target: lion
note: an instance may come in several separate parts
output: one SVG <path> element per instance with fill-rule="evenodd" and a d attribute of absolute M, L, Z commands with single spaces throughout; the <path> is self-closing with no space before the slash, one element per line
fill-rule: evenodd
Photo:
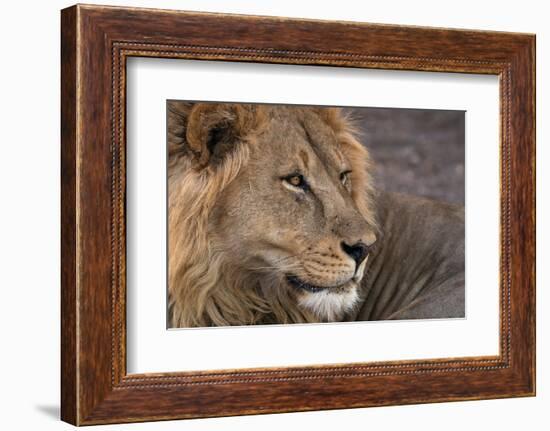
<path fill-rule="evenodd" d="M 459 206 L 377 190 L 371 176 L 373 168 L 368 151 L 359 141 L 352 120 L 339 108 L 223 103 L 195 103 L 168 101 L 168 306 L 170 327 L 196 327 L 242 325 L 333 322 L 341 321 L 464 317 L 464 209 Z"/>

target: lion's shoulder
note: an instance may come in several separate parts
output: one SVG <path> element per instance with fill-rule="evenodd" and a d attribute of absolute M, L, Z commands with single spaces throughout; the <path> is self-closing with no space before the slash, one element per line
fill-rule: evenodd
<path fill-rule="evenodd" d="M 425 318 L 424 308 L 428 307 L 430 318 L 464 316 L 464 287 L 465 243 L 464 206 L 419 197 L 389 192 L 378 192 L 376 198 L 377 213 L 380 230 L 379 240 L 373 250 L 366 277 L 363 282 L 364 303 L 359 311 L 358 320 L 375 320 L 393 318 Z"/>

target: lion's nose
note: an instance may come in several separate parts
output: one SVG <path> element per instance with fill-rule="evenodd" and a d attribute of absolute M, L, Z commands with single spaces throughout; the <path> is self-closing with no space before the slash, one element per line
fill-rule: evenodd
<path fill-rule="evenodd" d="M 369 252 L 369 246 L 368 246 L 362 242 L 357 243 L 352 245 L 349 245 L 344 242 L 341 243 L 342 248 L 346 254 L 353 258 L 358 267 L 361 263 L 367 256 Z"/>

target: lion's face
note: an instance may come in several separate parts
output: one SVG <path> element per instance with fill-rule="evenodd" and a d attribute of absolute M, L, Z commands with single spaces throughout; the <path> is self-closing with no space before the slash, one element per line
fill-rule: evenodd
<path fill-rule="evenodd" d="M 338 130 L 338 116 L 333 112 L 330 117 L 315 109 L 283 107 L 262 107 L 262 124 L 254 138 L 239 144 L 247 146 L 249 153 L 248 161 L 216 200 L 209 222 L 212 244 L 224 251 L 233 266 L 259 274 L 263 292 L 266 297 L 282 294 L 271 290 L 285 289 L 290 297 L 301 307 L 315 314 L 321 321 L 336 320 L 357 301 L 357 287 L 363 276 L 369 250 L 375 239 L 372 225 L 367 220 L 365 202 L 357 202 L 357 193 L 367 193 L 356 180 L 365 179 L 361 171 L 365 166 L 357 157 L 367 157 L 362 148 L 352 147 L 358 143 L 346 141 L 351 136 L 342 136 L 343 130 Z"/>
<path fill-rule="evenodd" d="M 231 104 L 169 102 L 169 286 L 172 321 L 175 326 L 188 326 L 249 324 L 261 321 L 265 315 L 274 315 L 277 322 L 320 321 L 339 321 L 358 299 L 358 286 L 364 274 L 370 247 L 375 242 L 374 219 L 369 200 L 371 183 L 368 171 L 368 153 L 355 139 L 348 122 L 337 109 Z"/>

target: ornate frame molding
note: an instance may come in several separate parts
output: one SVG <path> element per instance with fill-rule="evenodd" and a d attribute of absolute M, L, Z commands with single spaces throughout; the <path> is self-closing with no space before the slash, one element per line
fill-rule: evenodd
<path fill-rule="evenodd" d="M 62 11 L 62 419 L 74 424 L 89 424 L 382 405 L 533 395 L 535 374 L 534 211 L 534 36 L 517 34 L 271 18 L 78 5 Z M 133 56 L 294 64 L 492 74 L 500 76 L 501 132 L 501 294 L 500 355 L 493 357 L 446 358 L 430 360 L 259 369 L 126 375 L 125 275 L 125 192 L 126 58 Z M 336 31 L 341 35 L 341 42 L 318 36 Z M 255 399 L 245 396 L 252 391 L 262 395 Z M 269 28 L 259 36 L 253 29 Z M 307 400 L 299 395 L 307 389 Z M 206 32 L 203 27 L 220 29 Z M 354 49 L 342 49 L 344 43 Z"/>

